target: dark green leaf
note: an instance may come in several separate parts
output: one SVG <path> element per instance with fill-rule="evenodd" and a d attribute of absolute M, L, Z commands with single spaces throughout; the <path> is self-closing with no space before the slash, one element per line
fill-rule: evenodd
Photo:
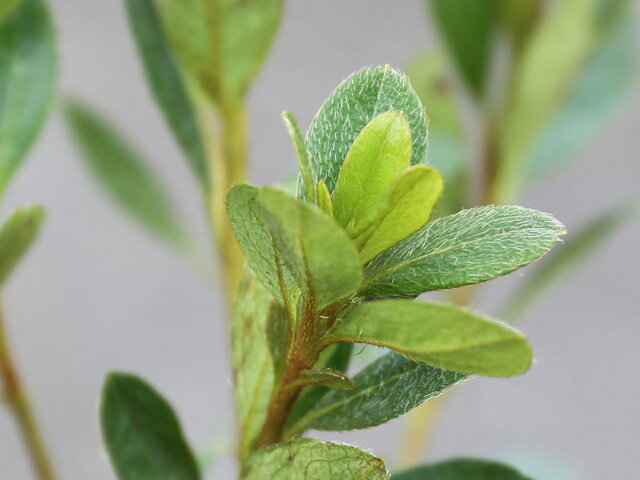
<path fill-rule="evenodd" d="M 401 299 L 397 300 L 382 300 L 364 303 L 357 306 L 327 334 L 327 342 L 342 342 L 365 343 L 389 348 L 417 361 L 450 371 L 488 376 L 503 377 L 517 375 L 527 371 L 532 361 L 532 350 L 525 336 L 507 325 L 453 305 L 426 303 L 410 300 Z"/>
<path fill-rule="evenodd" d="M 564 226 L 549 214 L 514 206 L 487 206 L 460 211 L 456 214 L 438 219 L 377 257 L 365 269 L 366 279 L 362 290 L 367 297 L 396 296 L 414 296 L 427 291 L 451 288 L 483 282 L 511 272 L 536 260 L 557 243 L 560 235 L 565 233 Z"/>
<path fill-rule="evenodd" d="M 413 145 L 412 164 L 423 163 L 426 155 L 426 117 L 420 101 L 405 76 L 389 66 L 366 69 L 356 72 L 340 84 L 321 108 L 312 122 L 307 135 L 307 142 L 316 178 L 324 180 L 330 191 L 334 190 L 342 164 L 351 146 L 364 127 L 379 114 L 392 110 L 403 112 L 410 124 Z"/>
<path fill-rule="evenodd" d="M 570 236 L 562 247 L 548 257 L 532 274 L 528 275 L 503 308 L 501 316 L 512 321 L 523 315 L 529 307 L 554 285 L 558 285 L 560 281 L 586 262 L 592 259 L 597 250 L 623 225 L 631 219 L 638 211 L 638 204 L 626 204 L 609 210 L 599 215 L 580 230 Z"/>
<path fill-rule="evenodd" d="M 409 359 L 394 353 L 390 353 L 373 362 L 360 372 L 352 379 L 357 388 L 347 391 L 332 390 L 312 409 L 294 424 L 290 424 L 287 435 L 295 435 L 307 429 L 340 431 L 367 428 L 384 423 L 403 414 L 424 402 L 442 393 L 465 378 L 465 375 L 435 368 Z"/>
<path fill-rule="evenodd" d="M 462 77 L 474 95 L 481 96 L 484 90 L 490 64 L 492 43 L 496 18 L 496 4 L 495 0 L 480 1 L 476 0 L 429 0 L 436 22 L 454 61 Z"/>
<path fill-rule="evenodd" d="M 186 237 L 174 212 L 170 201 L 161 184 L 142 157 L 107 122 L 86 106 L 76 101 L 67 102 L 65 110 L 66 118 L 74 138 L 91 170 L 113 198 L 143 225 L 152 232 L 173 244 L 183 245 Z"/>
<path fill-rule="evenodd" d="M 203 187 L 207 190 L 210 181 L 205 150 L 195 113 L 179 68 L 167 41 L 160 17 L 153 0 L 125 0 L 130 26 L 138 47 L 139 54 L 143 62 L 146 77 L 158 105 L 163 112 L 167 122 L 188 159 L 192 169 Z"/>
<path fill-rule="evenodd" d="M 0 25 L 0 195 L 4 192 L 11 178 L 20 165 L 42 126 L 53 97 L 56 75 L 56 62 L 55 41 L 53 27 L 49 12 L 44 0 L 23 0 Z"/>
<path fill-rule="evenodd" d="M 182 64 L 189 73 L 217 104 L 226 108 L 242 100 L 265 60 L 280 24 L 285 0 L 162 0 L 159 2 L 171 41 Z"/>
<path fill-rule="evenodd" d="M 332 443 L 328 443 L 313 439 L 303 438 L 279 444 L 259 450 L 250 458 L 242 478 L 244 480 L 307 480 L 315 479 L 332 480 L 384 480 L 389 478 L 383 461 L 366 452 L 350 446 Z"/>
<path fill-rule="evenodd" d="M 31 206 L 17 209 L 13 214 L 2 226 L 0 233 L 0 287 L 3 286 L 9 276 L 16 265 L 28 250 L 39 233 L 44 217 L 45 213 L 43 208 L 39 206 Z"/>
<path fill-rule="evenodd" d="M 392 476 L 392 480 L 532 480 L 507 465 L 483 460 L 467 459 L 456 459 L 438 463 L 433 465 L 415 468 Z"/>
<path fill-rule="evenodd" d="M 120 480 L 166 479 L 179 480 L 197 480 L 201 478 L 195 459 L 184 438 L 177 418 L 171 406 L 149 385 L 135 376 L 123 373 L 111 373 L 107 378 L 103 391 L 101 406 L 101 420 L 104 439 L 114 468 Z"/>

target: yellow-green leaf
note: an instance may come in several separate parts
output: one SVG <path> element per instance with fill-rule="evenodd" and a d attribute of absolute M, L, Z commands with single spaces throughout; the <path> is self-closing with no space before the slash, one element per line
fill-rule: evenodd
<path fill-rule="evenodd" d="M 40 206 L 31 206 L 17 209 L 13 214 L 2 226 L 0 230 L 0 287 L 4 284 L 16 265 L 28 250 L 39 233 L 45 214 L 44 209 Z"/>

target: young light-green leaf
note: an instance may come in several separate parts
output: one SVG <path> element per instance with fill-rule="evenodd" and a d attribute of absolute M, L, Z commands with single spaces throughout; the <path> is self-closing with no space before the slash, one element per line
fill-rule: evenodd
<path fill-rule="evenodd" d="M 8 17 L 11 12 L 20 4 L 22 0 L 4 0 L 0 5 L 0 23 L 4 21 L 4 19 Z"/>
<path fill-rule="evenodd" d="M 377 222 L 358 237 L 357 243 L 362 245 L 360 255 L 364 265 L 378 255 L 423 227 L 429 219 L 436 203 L 442 194 L 444 187 L 444 180 L 438 171 L 430 167 L 419 165 L 408 170 L 397 179 L 383 198 L 378 200 L 384 205 L 379 208 L 380 214 Z"/>
<path fill-rule="evenodd" d="M 195 175 L 204 189 L 208 189 L 210 181 L 204 145 L 194 110 L 178 64 L 169 46 L 159 13 L 153 0 L 125 0 L 130 27 L 133 33 L 144 68 L 147 80 L 155 99 L 175 137 L 185 154 Z"/>
<path fill-rule="evenodd" d="M 172 408 L 165 399 L 144 381 L 132 375 L 123 373 L 111 373 L 107 378 L 103 391 L 100 411 L 103 437 L 113 465 L 119 480 L 132 480 L 170 478 L 174 480 L 197 480 L 201 478 L 195 459 L 185 440 L 178 420 Z"/>
<path fill-rule="evenodd" d="M 316 178 L 324 180 L 331 192 L 334 190 L 342 164 L 351 146 L 364 127 L 379 114 L 389 111 L 400 111 L 404 113 L 411 127 L 412 147 L 412 164 L 425 162 L 427 144 L 426 131 L 426 117 L 420 101 L 411 86 L 407 78 L 400 72 L 388 66 L 366 69 L 356 72 L 339 85 L 315 116 L 307 134 L 307 144 L 310 152 Z"/>
<path fill-rule="evenodd" d="M 340 170 L 333 197 L 335 217 L 338 223 L 349 231 L 358 228 L 358 224 L 367 216 L 372 208 L 391 184 L 410 165 L 412 143 L 410 125 L 401 112 L 390 111 L 378 115 L 364 127 L 349 149 Z"/>
<path fill-rule="evenodd" d="M 427 466 L 419 467 L 393 475 L 391 480 L 534 480 L 523 475 L 516 470 L 506 465 L 500 463 L 483 460 L 469 459 L 454 459 Z"/>
<path fill-rule="evenodd" d="M 473 94 L 481 97 L 485 87 L 490 64 L 492 43 L 496 19 L 496 1 L 458 0 L 454 1 L 446 0 L 428 0 L 442 36 L 462 77 Z"/>
<path fill-rule="evenodd" d="M 538 259 L 559 241 L 559 236 L 565 233 L 564 226 L 549 214 L 514 206 L 487 206 L 460 211 L 456 214 L 436 220 L 406 239 L 392 247 L 369 263 L 365 270 L 365 280 L 362 291 L 365 296 L 372 297 L 399 296 L 414 296 L 427 291 L 451 288 L 483 282 L 511 272 Z"/>
<path fill-rule="evenodd" d="M 330 193 L 324 181 L 320 180 L 317 185 L 317 203 L 320 209 L 328 215 L 332 217 L 334 216 L 334 210 L 333 201 Z"/>
<path fill-rule="evenodd" d="M 240 424 L 240 458 L 246 459 L 259 433 L 266 418 L 269 402 L 274 385 L 274 366 L 266 333 L 267 319 L 271 306 L 274 301 L 271 295 L 256 278 L 252 272 L 246 269 L 239 288 L 231 324 L 232 348 L 232 362 L 234 374 L 236 399 Z"/>
<path fill-rule="evenodd" d="M 339 444 L 323 442 L 315 439 L 303 438 L 279 444 L 259 450 L 250 459 L 242 476 L 242 480 L 307 480 L 315 479 L 330 480 L 385 480 L 389 478 L 383 460 L 375 457 L 371 454 L 350 446 Z"/>
<path fill-rule="evenodd" d="M 3 286 L 14 268 L 28 250 L 36 238 L 40 230 L 45 214 L 44 209 L 40 206 L 31 206 L 17 209 L 13 214 L 2 226 L 0 230 L 0 287 Z"/>
<path fill-rule="evenodd" d="M 11 9 L 11 13 L 0 24 L 0 196 L 4 192 L 13 175 L 20 165 L 42 126 L 53 97 L 56 75 L 55 35 L 49 11 L 44 0 L 23 0 L 20 4 Z"/>
<path fill-rule="evenodd" d="M 78 101 L 71 101 L 66 104 L 65 115 L 72 134 L 81 151 L 83 157 L 96 177 L 102 184 L 110 195 L 141 224 L 153 233 L 174 245 L 184 246 L 186 236 L 175 214 L 170 200 L 162 185 L 141 155 L 113 128 L 95 112 Z"/>
<path fill-rule="evenodd" d="M 160 0 L 159 4 L 173 45 L 182 65 L 219 106 L 227 108 L 236 104 L 243 99 L 249 87 L 260 70 L 277 32 L 283 14 L 284 0 Z"/>
<path fill-rule="evenodd" d="M 464 379 L 465 375 L 440 369 L 414 361 L 394 353 L 389 353 L 370 364 L 353 378 L 355 389 L 346 391 L 332 390 L 312 409 L 294 424 L 290 424 L 287 435 L 295 435 L 307 429 L 339 431 L 367 428 L 382 424 L 403 414 L 424 402 L 439 395 Z"/>
<path fill-rule="evenodd" d="M 599 248 L 622 226 L 640 211 L 638 203 L 619 205 L 600 214 L 580 230 L 569 236 L 564 246 L 550 255 L 539 267 L 526 277 L 519 287 L 508 299 L 501 313 L 501 317 L 512 321 L 523 315 L 531 305 L 569 274 L 593 258 Z"/>
<path fill-rule="evenodd" d="M 372 301 L 358 305 L 327 334 L 327 342 L 348 342 L 372 344 L 389 348 L 417 361 L 440 368 L 461 373 L 500 377 L 522 374 L 528 370 L 532 361 L 532 350 L 525 336 L 506 324 L 481 316 L 462 308 L 450 305 L 419 302 L 411 300 L 400 299 Z"/>
<path fill-rule="evenodd" d="M 282 114 L 282 118 L 290 136 L 295 149 L 298 160 L 300 174 L 305 191 L 311 193 L 308 197 L 312 203 L 316 203 L 316 181 L 308 149 L 297 119 L 292 112 L 284 111 Z"/>

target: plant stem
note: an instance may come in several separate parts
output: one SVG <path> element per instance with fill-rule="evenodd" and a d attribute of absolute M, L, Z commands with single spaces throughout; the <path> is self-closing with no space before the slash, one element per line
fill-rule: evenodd
<path fill-rule="evenodd" d="M 26 391 L 23 386 L 12 357 L 7 337 L 5 323 L 2 310 L 0 307 L 0 373 L 4 387 L 6 401 L 15 416 L 32 462 L 33 467 L 40 480 L 54 480 L 55 478 L 52 465 Z"/>

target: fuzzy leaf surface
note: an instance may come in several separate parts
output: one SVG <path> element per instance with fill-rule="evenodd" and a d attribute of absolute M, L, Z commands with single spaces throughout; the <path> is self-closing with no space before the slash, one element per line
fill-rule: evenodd
<path fill-rule="evenodd" d="M 369 297 L 392 296 L 414 296 L 427 291 L 451 288 L 483 282 L 511 272 L 538 259 L 559 241 L 559 236 L 565 233 L 564 226 L 549 214 L 516 206 L 487 206 L 465 210 L 431 222 L 422 229 L 389 249 L 369 263 L 365 270 L 365 281 L 362 293 Z"/>
<path fill-rule="evenodd" d="M 427 466 L 419 467 L 392 476 L 392 480 L 501 480 L 534 480 L 523 475 L 511 467 L 500 463 L 482 460 L 470 459 L 454 459 Z"/>
<path fill-rule="evenodd" d="M 378 115 L 364 127 L 348 151 L 341 168 L 333 197 L 335 217 L 338 223 L 348 230 L 357 229 L 358 225 L 369 213 L 372 208 L 398 175 L 408 168 L 411 160 L 411 132 L 409 124 L 402 113 L 392 111 Z"/>
<path fill-rule="evenodd" d="M 259 450 L 250 459 L 242 479 L 247 480 L 381 480 L 389 478 L 383 461 L 366 452 L 351 446 L 333 443 L 329 443 L 309 438 L 302 438 L 279 444 Z"/>
<path fill-rule="evenodd" d="M 195 459 L 185 440 L 178 420 L 173 410 L 166 400 L 147 383 L 133 375 L 122 373 L 111 373 L 107 378 L 103 391 L 100 412 L 103 437 L 115 471 L 120 480 L 133 480 L 170 478 L 174 480 L 197 480 L 201 478 Z"/>
<path fill-rule="evenodd" d="M 169 126 L 187 158 L 193 171 L 203 188 L 207 189 L 209 185 L 209 175 L 204 145 L 193 106 L 179 66 L 169 45 L 159 13 L 153 0 L 125 0 L 129 23 L 137 44 L 139 54 L 143 64 L 146 77 L 156 102 L 161 109 Z"/>
<path fill-rule="evenodd" d="M 528 370 L 532 361 L 532 349 L 524 335 L 506 324 L 481 316 L 462 308 L 451 305 L 420 302 L 404 299 L 367 302 L 359 305 L 349 312 L 328 334 L 328 341 L 362 343 L 386 347 L 414 360 L 436 367 L 455 372 L 488 376 L 505 377 L 521 374 Z"/>
<path fill-rule="evenodd" d="M 424 402 L 439 395 L 464 379 L 465 375 L 440 369 L 415 361 L 394 353 L 390 353 L 373 362 L 353 377 L 354 389 L 346 391 L 332 390 L 311 410 L 294 425 L 290 426 L 289 435 L 308 429 L 339 431 L 361 429 L 376 426 L 398 417 Z"/>
<path fill-rule="evenodd" d="M 172 44 L 183 66 L 200 86 L 220 106 L 234 105 L 243 99 L 249 87 L 261 69 L 275 37 L 283 14 L 284 0 L 160 0 L 159 5 Z"/>
<path fill-rule="evenodd" d="M 298 121 L 291 111 L 283 111 L 282 118 L 290 136 L 298 159 L 300 174 L 306 191 L 311 193 L 309 198 L 312 203 L 316 201 L 316 180 L 314 175 L 309 152 L 307 148 L 306 142 Z"/>
<path fill-rule="evenodd" d="M 405 76 L 389 66 L 364 69 L 353 74 L 338 86 L 316 115 L 307 134 L 307 142 L 317 180 L 324 180 L 331 192 L 334 190 L 342 164 L 351 146 L 362 130 L 371 120 L 380 114 L 389 111 L 403 112 L 411 127 L 412 147 L 412 164 L 425 162 L 427 141 L 426 132 L 426 117 L 420 101 Z"/>
<path fill-rule="evenodd" d="M 10 12 L 0 25 L 0 195 L 4 192 L 13 175 L 21 164 L 42 126 L 53 97 L 57 71 L 56 64 L 55 35 L 49 11 L 44 0 L 22 0 L 19 5 L 14 5 Z"/>
<path fill-rule="evenodd" d="M 6 222 L 2 226 L 0 230 L 0 287 L 2 287 L 17 264 L 27 252 L 37 237 L 44 219 L 45 213 L 44 209 L 40 206 L 32 206 L 26 207 L 18 208 Z"/>
<path fill-rule="evenodd" d="M 96 177 L 115 201 L 128 212 L 142 225 L 165 240 L 175 245 L 182 245 L 186 238 L 174 211 L 170 200 L 163 186 L 142 156 L 105 120 L 87 106 L 73 100 L 66 105 L 65 115 L 73 136 L 81 151 L 82 156 Z"/>

